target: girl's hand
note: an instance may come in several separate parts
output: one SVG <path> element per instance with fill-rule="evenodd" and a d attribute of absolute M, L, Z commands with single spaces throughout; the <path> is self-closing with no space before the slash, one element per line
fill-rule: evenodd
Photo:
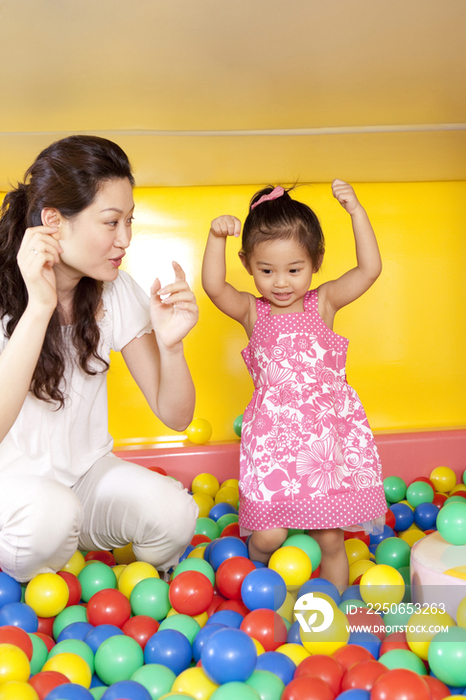
<path fill-rule="evenodd" d="M 332 191 L 333 195 L 347 212 L 352 216 L 361 206 L 361 205 L 351 185 L 339 179 L 335 179 L 332 183 Z"/>
<path fill-rule="evenodd" d="M 236 217 L 229 215 L 224 215 L 219 217 L 218 217 L 212 221 L 210 231 L 214 235 L 220 237 L 225 237 L 230 236 L 239 237 L 241 232 L 241 221 Z"/>
<path fill-rule="evenodd" d="M 158 342 L 168 347 L 172 347 L 181 341 L 194 326 L 198 319 L 198 309 L 194 295 L 185 279 L 185 273 L 179 264 L 173 260 L 173 266 L 175 273 L 175 282 L 166 286 L 162 289 L 159 279 L 155 280 L 151 288 L 151 298 L 150 311 L 151 319 Z"/>
<path fill-rule="evenodd" d="M 17 257 L 18 266 L 27 288 L 29 300 L 28 305 L 35 305 L 45 311 L 53 313 L 57 305 L 56 277 L 53 267 L 60 260 L 59 255 L 63 252 L 59 240 L 59 229 L 43 225 L 26 229 Z"/>

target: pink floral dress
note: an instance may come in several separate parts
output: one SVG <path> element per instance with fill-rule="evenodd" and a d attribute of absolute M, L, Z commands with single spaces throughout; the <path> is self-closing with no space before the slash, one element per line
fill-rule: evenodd
<path fill-rule="evenodd" d="M 243 416 L 240 459 L 240 501 L 239 522 L 242 530 L 264 530 L 278 527 L 308 529 L 346 527 L 375 520 L 387 512 L 380 460 L 365 412 L 358 396 L 346 381 L 345 366 L 348 340 L 330 330 L 319 315 L 317 301 L 317 290 L 311 290 L 304 297 L 304 312 L 270 315 L 270 302 L 262 298 L 256 299 L 257 319 L 249 344 L 242 354 L 255 385 L 255 392 Z"/>

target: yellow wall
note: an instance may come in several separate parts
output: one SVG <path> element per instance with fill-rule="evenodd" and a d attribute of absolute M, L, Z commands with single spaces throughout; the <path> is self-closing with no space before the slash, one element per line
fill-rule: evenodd
<path fill-rule="evenodd" d="M 348 379 L 360 395 L 374 430 L 415 430 L 466 425 L 466 288 L 464 271 L 466 266 L 466 182 L 442 182 L 438 183 L 358 184 L 355 190 L 368 211 L 379 239 L 384 265 L 382 276 L 367 294 L 337 315 L 335 330 L 350 339 L 348 358 Z M 184 343 L 197 391 L 196 416 L 206 418 L 213 426 L 212 440 L 234 440 L 233 421 L 245 409 L 253 388 L 239 352 L 248 343 L 242 327 L 221 314 L 206 297 L 200 285 L 201 258 L 211 219 L 224 212 L 244 218 L 250 197 L 258 188 L 254 186 L 136 189 L 134 237 L 126 259 L 126 268 L 147 291 L 154 277 L 160 276 L 164 284 L 172 278 L 170 260 L 180 261 L 196 294 L 200 309 L 200 321 Z M 114 354 L 109 375 L 110 430 L 117 446 L 133 442 L 163 441 L 163 436 L 176 436 L 153 417 L 125 367 L 120 355 Z M 314 208 L 321 220 L 326 238 L 326 254 L 321 272 L 313 279 L 313 287 L 346 271 L 355 261 L 349 217 L 334 200 L 328 184 L 301 186 L 294 195 Z M 228 240 L 228 279 L 239 288 L 255 292 L 248 276 L 238 259 L 239 241 Z"/>

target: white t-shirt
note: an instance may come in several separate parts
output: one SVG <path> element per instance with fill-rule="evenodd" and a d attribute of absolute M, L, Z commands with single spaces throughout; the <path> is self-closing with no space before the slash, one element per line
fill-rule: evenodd
<path fill-rule="evenodd" d="M 30 391 L 14 424 L 8 434 L 0 444 L 0 472 L 11 471 L 18 475 L 36 474 L 53 479 L 71 487 L 96 461 L 112 450 L 113 441 L 108 431 L 108 419 L 106 373 L 100 372 L 93 376 L 86 374 L 74 363 L 70 363 L 65 372 L 65 406 L 57 410 L 55 405 L 38 400 Z M 101 335 L 98 354 L 108 362 L 111 349 L 119 351 L 133 339 L 151 331 L 149 308 L 149 297 L 127 273 L 120 271 L 116 281 L 104 283 L 102 300 L 105 315 L 98 323 Z M 5 348 L 7 341 L 0 323 L 0 352 Z M 93 360 L 92 365 L 97 369 L 102 370 L 102 363 Z M 63 332 L 68 336 L 72 327 L 64 327 Z"/>

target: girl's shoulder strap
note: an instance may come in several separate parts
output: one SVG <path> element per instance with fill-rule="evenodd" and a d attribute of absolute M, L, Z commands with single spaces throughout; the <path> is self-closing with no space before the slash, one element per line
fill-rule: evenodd
<path fill-rule="evenodd" d="M 260 298 L 256 298 L 256 305 L 257 317 L 260 318 L 267 316 L 270 312 L 270 302 L 263 297 L 258 297 Z"/>

